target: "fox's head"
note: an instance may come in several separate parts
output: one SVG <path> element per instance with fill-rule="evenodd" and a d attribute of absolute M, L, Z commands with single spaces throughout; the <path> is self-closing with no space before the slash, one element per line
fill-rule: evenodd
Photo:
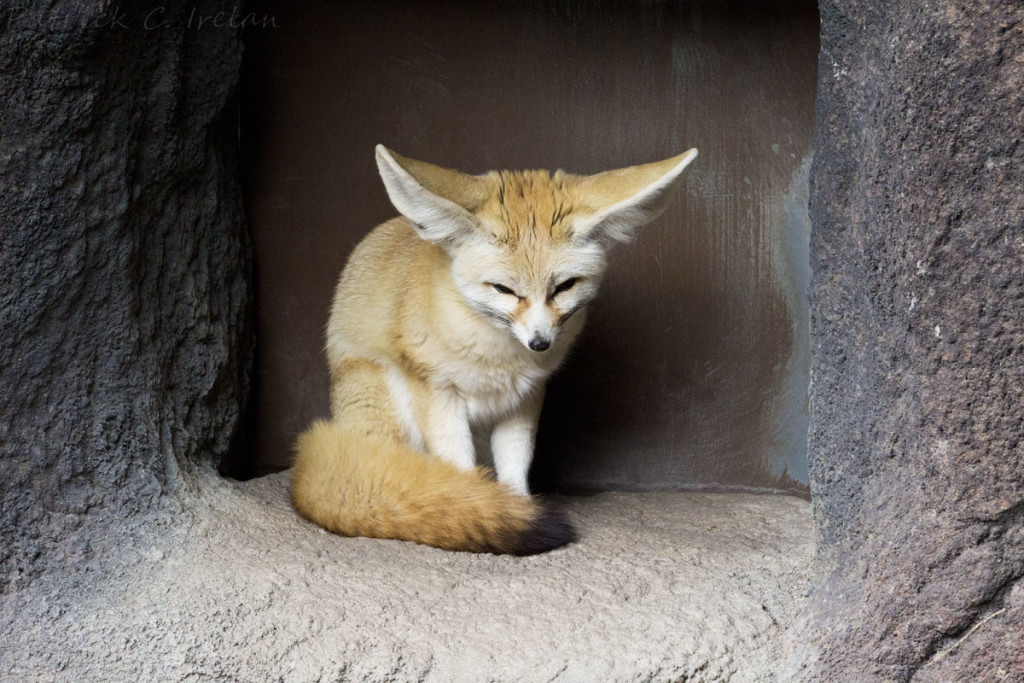
<path fill-rule="evenodd" d="M 400 213 L 411 221 L 422 238 L 444 249 L 450 257 L 453 282 L 467 304 L 499 327 L 508 329 L 524 346 L 536 352 L 545 352 L 555 343 L 565 323 L 595 297 L 606 265 L 606 253 L 613 243 L 631 241 L 637 228 L 659 216 L 686 166 L 698 155 L 696 149 L 663 161 L 583 177 L 559 171 L 491 172 L 481 175 L 469 175 L 403 157 L 379 145 L 376 149 L 378 167 L 391 201 Z"/>

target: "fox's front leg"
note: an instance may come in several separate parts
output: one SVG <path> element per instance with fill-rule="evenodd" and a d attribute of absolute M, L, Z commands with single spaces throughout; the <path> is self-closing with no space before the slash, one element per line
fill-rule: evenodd
<path fill-rule="evenodd" d="M 464 470 L 472 470 L 475 465 L 475 450 L 465 402 L 454 391 L 435 389 L 432 393 L 428 404 L 424 437 L 428 451 Z"/>
<path fill-rule="evenodd" d="M 543 398 L 543 388 L 523 401 L 515 412 L 496 424 L 491 436 L 491 447 L 498 480 L 508 486 L 516 493 L 524 496 L 529 495 L 527 480 L 529 469 L 533 456 L 537 426 Z"/>

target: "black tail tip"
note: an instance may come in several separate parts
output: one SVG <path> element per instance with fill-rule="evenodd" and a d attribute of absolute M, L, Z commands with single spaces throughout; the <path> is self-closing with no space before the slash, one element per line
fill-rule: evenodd
<path fill-rule="evenodd" d="M 539 501 L 540 509 L 536 517 L 531 524 L 521 535 L 512 554 L 523 556 L 543 553 L 572 543 L 577 540 L 576 532 L 563 510 L 546 501 Z"/>

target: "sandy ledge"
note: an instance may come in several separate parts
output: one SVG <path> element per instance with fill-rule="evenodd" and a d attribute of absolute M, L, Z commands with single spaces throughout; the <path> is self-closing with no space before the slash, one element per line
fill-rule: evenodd
<path fill-rule="evenodd" d="M 114 539 L 91 570 L 40 581 L 2 598 L 0 675 L 4 680 L 365 681 L 767 681 L 782 654 L 782 633 L 796 616 L 808 590 L 813 541 L 809 504 L 796 498 L 745 494 L 613 493 L 562 499 L 582 534 L 579 544 L 541 556 L 521 558 L 449 553 L 408 543 L 336 537 L 296 517 L 287 500 L 287 474 L 241 483 L 209 478 L 187 509 L 126 531 L 121 544 Z"/>

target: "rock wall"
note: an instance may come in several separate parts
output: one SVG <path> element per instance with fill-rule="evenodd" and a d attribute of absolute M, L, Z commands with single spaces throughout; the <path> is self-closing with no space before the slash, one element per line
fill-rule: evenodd
<path fill-rule="evenodd" d="M 90 561 L 96 527 L 118 532 L 118 525 L 168 501 L 167 493 L 189 485 L 194 466 L 226 453 L 238 428 L 251 354 L 250 249 L 236 177 L 237 117 L 233 99 L 242 52 L 236 23 L 226 21 L 231 5 L 211 2 L 87 3 L 66 0 L 50 3 L 2 3 L 0 10 L 0 235 L 0 475 L 4 503 L 0 515 L 0 591 L 15 590 L 45 569 L 70 572 Z"/>
<path fill-rule="evenodd" d="M 1024 330 L 1024 4 L 1003 0 L 899 2 L 821 1 L 822 41 L 812 194 L 812 349 L 810 473 L 818 533 L 821 581 L 799 634 L 798 676 L 806 680 L 886 681 L 1024 680 Z"/>

